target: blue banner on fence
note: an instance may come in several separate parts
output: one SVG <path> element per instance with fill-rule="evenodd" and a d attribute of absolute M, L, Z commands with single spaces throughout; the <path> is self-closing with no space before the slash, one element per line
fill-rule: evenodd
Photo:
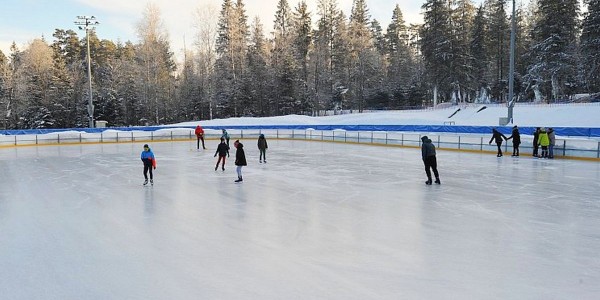
<path fill-rule="evenodd" d="M 512 127 L 508 126 L 467 126 L 423 125 L 249 125 L 247 126 L 203 126 L 204 129 L 208 129 L 219 130 L 223 129 L 236 130 L 305 130 L 309 129 L 329 131 L 334 130 L 359 131 L 386 131 L 432 133 L 454 133 L 458 134 L 462 133 L 477 134 L 491 134 L 492 128 L 495 128 L 505 134 L 511 134 Z M 128 132 L 133 131 L 151 131 L 177 129 L 194 129 L 195 126 L 149 126 L 144 127 L 121 127 L 99 128 L 81 128 L 59 129 L 42 129 L 20 130 L 0 130 L 0 134 L 7 135 L 35 135 L 73 131 L 92 133 L 99 133 L 109 130 L 124 131 Z M 585 137 L 600 137 L 600 128 L 566 127 L 554 127 L 556 135 L 562 136 Z M 520 134 L 527 135 L 532 135 L 535 130 L 535 127 L 519 127 Z"/>

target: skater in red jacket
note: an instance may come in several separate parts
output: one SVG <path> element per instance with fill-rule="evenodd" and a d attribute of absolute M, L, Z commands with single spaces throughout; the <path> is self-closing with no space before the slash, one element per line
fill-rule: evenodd
<path fill-rule="evenodd" d="M 204 136 L 204 132 L 203 128 L 199 125 L 198 124 L 195 130 L 195 134 L 197 137 L 197 149 L 199 149 L 200 143 L 201 140 L 202 144 L 203 149 L 207 149 L 205 147 Z"/>

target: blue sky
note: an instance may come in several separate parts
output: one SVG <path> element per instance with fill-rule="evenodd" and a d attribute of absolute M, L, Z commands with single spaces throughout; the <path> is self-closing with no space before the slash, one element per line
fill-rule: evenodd
<path fill-rule="evenodd" d="M 94 15 L 101 24 L 96 30 L 100 38 L 116 41 L 137 40 L 135 29 L 135 24 L 141 20 L 143 11 L 149 1 L 141 0 L 2 0 L 0 7 L 0 50 L 8 55 L 10 45 L 14 40 L 21 50 L 33 39 L 44 36 L 48 42 L 52 41 L 52 34 L 56 28 L 78 30 L 73 23 L 78 15 Z M 194 11 L 207 5 L 213 5 L 218 13 L 222 0 L 155 0 L 151 2 L 158 6 L 166 29 L 170 37 L 172 49 L 179 57 L 182 52 L 185 37 L 189 46 L 194 37 Z M 398 0 L 367 0 L 371 15 L 379 20 L 385 28 L 389 24 L 394 6 L 399 4 L 407 21 L 413 23 L 421 22 L 420 7 L 424 1 Z M 272 28 L 273 16 L 275 12 L 277 0 L 244 0 L 250 21 L 258 14 L 267 32 Z M 337 0 L 340 6 L 348 15 L 351 8 L 352 0 Z M 317 0 L 306 0 L 315 18 Z M 293 8 L 299 2 L 295 0 L 288 0 Z"/>

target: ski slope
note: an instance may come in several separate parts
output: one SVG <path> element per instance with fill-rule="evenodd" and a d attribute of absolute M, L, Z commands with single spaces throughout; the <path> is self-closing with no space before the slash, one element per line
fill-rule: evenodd
<path fill-rule="evenodd" d="M 277 117 L 255 118 L 238 118 L 207 120 L 199 120 L 174 124 L 176 126 L 194 126 L 199 124 L 206 126 L 249 125 L 443 125 L 447 122 L 454 122 L 454 125 L 475 126 L 498 126 L 500 117 L 507 117 L 507 108 L 502 105 L 488 105 L 483 111 L 477 112 L 483 105 L 459 106 L 441 109 L 410 111 L 386 111 L 357 114 L 349 114 L 333 116 L 315 117 L 295 115 Z M 583 104 L 549 105 L 517 105 L 514 109 L 514 124 L 519 126 L 544 127 L 589 127 L 596 128 L 600 127 L 600 103 L 581 103 Z M 458 108 L 462 109 L 452 117 L 448 119 Z"/>

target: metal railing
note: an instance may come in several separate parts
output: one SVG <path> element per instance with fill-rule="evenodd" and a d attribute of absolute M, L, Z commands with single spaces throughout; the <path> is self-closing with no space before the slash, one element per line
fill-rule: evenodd
<path fill-rule="evenodd" d="M 0 136 L 0 147 L 77 144 L 102 143 L 123 143 L 157 141 L 177 141 L 196 140 L 193 129 L 185 128 L 181 129 L 169 129 L 153 131 L 132 131 L 128 132 L 110 131 L 99 133 L 71 132 L 62 132 L 38 135 L 15 135 Z M 420 147 L 423 133 L 400 132 L 323 130 L 246 129 L 242 130 L 228 130 L 232 140 L 257 138 L 260 134 L 264 134 L 267 139 L 285 139 L 336 142 L 412 147 Z M 463 134 L 426 134 L 439 149 L 448 149 L 478 152 L 496 152 L 497 145 L 488 143 L 490 136 Z M 600 159 L 600 141 L 591 139 L 557 139 L 554 149 L 554 157 L 563 157 L 595 159 Z M 521 156 L 530 155 L 533 150 L 532 138 L 521 137 Z M 206 130 L 206 139 L 218 139 L 221 135 L 219 130 Z M 509 140 L 503 144 L 503 150 L 508 153 L 512 152 L 512 144 Z"/>

